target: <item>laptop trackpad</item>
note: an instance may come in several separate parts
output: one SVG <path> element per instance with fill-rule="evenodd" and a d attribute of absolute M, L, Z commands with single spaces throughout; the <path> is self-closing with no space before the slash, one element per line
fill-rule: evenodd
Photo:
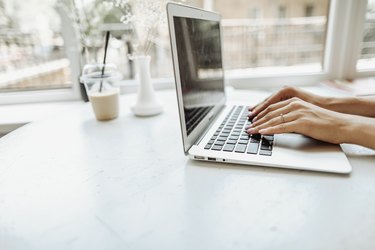
<path fill-rule="evenodd" d="M 288 133 L 284 134 L 280 134 L 275 136 L 275 143 L 277 147 L 279 147 L 291 149 L 297 149 L 301 150 L 302 149 L 306 150 L 311 149 L 318 147 L 322 150 L 322 146 L 326 145 L 327 146 L 332 146 L 332 144 L 313 139 L 309 137 L 307 137 L 303 135 L 291 133 Z"/>

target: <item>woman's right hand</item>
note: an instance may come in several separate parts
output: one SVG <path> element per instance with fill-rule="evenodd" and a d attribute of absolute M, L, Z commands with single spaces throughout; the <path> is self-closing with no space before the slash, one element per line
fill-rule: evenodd
<path fill-rule="evenodd" d="M 271 134 L 294 133 L 302 134 L 316 139 L 331 143 L 338 144 L 348 142 L 350 141 L 352 134 L 350 129 L 354 123 L 363 118 L 347 114 L 343 114 L 322 108 L 302 100 L 294 96 L 293 98 L 273 104 L 267 108 L 258 115 L 258 120 L 254 122 L 246 129 L 249 134 Z"/>
<path fill-rule="evenodd" d="M 324 108 L 325 98 L 320 96 L 316 95 L 310 93 L 297 88 L 287 86 L 272 95 L 260 103 L 253 107 L 249 108 L 250 114 L 249 113 L 249 118 L 253 120 L 254 122 L 258 119 L 257 115 L 266 110 L 270 105 L 296 97 L 302 100 Z"/>

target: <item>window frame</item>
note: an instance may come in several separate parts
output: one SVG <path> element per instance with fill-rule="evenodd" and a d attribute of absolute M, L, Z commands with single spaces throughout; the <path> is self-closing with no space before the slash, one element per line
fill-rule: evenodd
<path fill-rule="evenodd" d="M 368 1 L 366 0 L 360 0 L 359 6 L 359 10 L 358 12 L 362 15 L 358 16 L 358 20 L 353 19 L 353 22 L 357 21 L 358 22 L 354 25 L 353 29 L 357 31 L 357 35 L 361 38 L 356 40 L 357 43 L 353 45 L 355 45 L 356 51 L 353 51 L 352 60 L 352 65 L 350 65 L 351 75 L 349 75 L 353 78 L 348 77 L 348 79 L 358 78 L 365 77 L 371 77 L 375 76 L 375 67 L 368 69 L 357 70 L 357 63 L 360 58 L 364 33 L 364 27 L 366 18 L 367 10 L 367 5 Z"/>
<path fill-rule="evenodd" d="M 344 80 L 359 77 L 375 76 L 375 69 L 361 71 L 357 72 L 356 65 L 360 55 L 361 45 L 363 37 L 363 28 L 366 14 L 367 0 L 331 0 L 329 4 L 328 22 L 327 23 L 325 47 L 323 58 L 323 67 L 321 71 L 308 73 L 286 73 L 270 75 L 258 74 L 232 77 L 226 77 L 226 85 L 241 89 L 254 88 L 268 88 L 279 87 L 286 85 L 301 86 L 315 84 L 322 81 L 330 79 Z M 47 90 L 22 92 L 4 93 L 0 94 L 0 104 L 72 100 L 80 100 L 79 83 L 78 79 L 80 74 L 79 70 L 80 66 L 79 50 L 75 42 L 75 33 L 69 20 L 62 19 L 63 26 L 62 30 L 67 50 L 68 58 L 71 64 L 73 88 L 69 91 L 65 90 Z M 164 89 L 173 86 L 173 78 L 164 78 L 162 79 L 153 79 L 154 84 L 156 89 Z M 122 93 L 136 92 L 136 84 L 134 79 L 131 79 L 122 81 Z M 210 0 L 208 5 L 213 4 Z"/>

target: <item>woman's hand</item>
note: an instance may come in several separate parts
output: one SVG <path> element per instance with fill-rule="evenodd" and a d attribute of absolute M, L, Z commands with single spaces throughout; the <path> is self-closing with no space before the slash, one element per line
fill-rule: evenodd
<path fill-rule="evenodd" d="M 333 111 L 327 110 L 295 97 L 277 102 L 274 100 L 280 100 L 282 94 L 278 93 L 264 102 L 267 103 L 274 103 L 258 109 L 257 120 L 248 128 L 247 132 L 251 134 L 275 134 L 295 132 L 301 134 L 320 140 L 336 144 L 347 142 L 351 132 L 349 126 L 353 116 L 351 115 L 339 113 Z"/>
<path fill-rule="evenodd" d="M 298 97 L 298 98 L 307 102 L 312 103 L 318 106 L 323 107 L 326 101 L 327 100 L 323 97 L 319 96 L 309 93 L 297 88 L 291 87 L 285 87 L 269 97 L 265 100 L 254 107 L 250 108 L 251 113 L 249 114 L 249 118 L 255 121 L 259 119 L 258 114 L 265 110 L 268 107 L 273 104 L 287 100 L 288 100 L 294 97 Z"/>

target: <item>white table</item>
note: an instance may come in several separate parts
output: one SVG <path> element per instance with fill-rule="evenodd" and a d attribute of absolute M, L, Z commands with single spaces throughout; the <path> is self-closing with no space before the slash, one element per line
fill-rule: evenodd
<path fill-rule="evenodd" d="M 375 249 L 375 155 L 372 151 L 345 145 L 354 172 L 350 176 L 258 167 L 220 164 L 190 161 L 183 153 L 179 127 L 175 93 L 171 90 L 157 93 L 164 103 L 165 111 L 162 115 L 150 118 L 137 118 L 130 113 L 129 108 L 135 96 L 122 96 L 122 113 L 119 119 L 108 122 L 97 122 L 94 118 L 89 104 L 78 103 L 72 109 L 24 126 L 0 139 L 0 249 L 91 249 L 291 249 Z M 250 104 L 264 98 L 264 93 L 231 91 L 228 99 L 247 100 Z"/>

